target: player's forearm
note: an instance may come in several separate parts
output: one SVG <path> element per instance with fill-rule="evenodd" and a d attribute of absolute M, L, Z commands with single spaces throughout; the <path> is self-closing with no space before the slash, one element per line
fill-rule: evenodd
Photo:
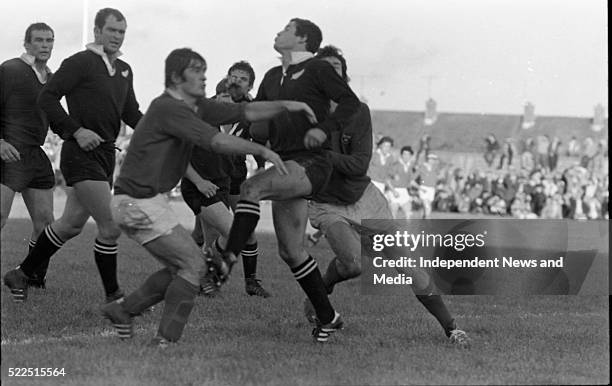
<path fill-rule="evenodd" d="M 258 144 L 232 135 L 228 135 L 223 133 L 219 133 L 213 137 L 210 144 L 210 148 L 214 151 L 218 153 L 233 155 L 241 155 L 252 154 L 256 156 L 264 156 L 266 148 Z"/>
<path fill-rule="evenodd" d="M 246 104 L 244 113 L 247 121 L 253 122 L 270 119 L 283 112 L 288 111 L 283 101 L 262 101 L 260 102 L 254 102 Z"/>
<path fill-rule="evenodd" d="M 190 162 L 188 166 L 186 171 L 184 177 L 188 179 L 197 186 L 199 184 L 206 181 L 195 171 Z"/>
<path fill-rule="evenodd" d="M 38 97 L 38 105 L 46 114 L 51 124 L 56 128 L 56 132 L 61 138 L 65 140 L 71 137 L 81 126 L 69 116 L 61 105 L 60 100 L 63 96 L 58 94 L 53 90 L 45 86 Z"/>

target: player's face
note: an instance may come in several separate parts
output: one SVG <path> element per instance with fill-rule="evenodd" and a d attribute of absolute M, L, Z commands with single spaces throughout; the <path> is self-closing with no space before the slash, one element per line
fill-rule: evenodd
<path fill-rule="evenodd" d="M 230 72 L 228 76 L 228 92 L 235 101 L 239 100 L 246 96 L 251 89 L 250 80 L 250 76 L 248 72 L 241 70 L 236 69 Z"/>
<path fill-rule="evenodd" d="M 207 69 L 206 64 L 199 61 L 193 60 L 183 73 L 183 82 L 177 85 L 185 94 L 196 98 L 200 98 L 205 96 L 206 78 L 205 74 Z"/>
<path fill-rule="evenodd" d="M 296 49 L 299 44 L 305 42 L 305 37 L 299 37 L 295 35 L 296 31 L 296 27 L 295 22 L 292 21 L 281 31 L 277 33 L 274 44 L 274 49 L 280 52 L 283 51 L 291 51 Z"/>
<path fill-rule="evenodd" d="M 127 25 L 125 20 L 118 21 L 114 15 L 109 15 L 106 20 L 102 29 L 96 27 L 94 30 L 96 44 L 102 44 L 104 52 L 111 55 L 117 53 L 122 45 L 124 40 Z"/>
<path fill-rule="evenodd" d="M 325 57 L 321 59 L 331 64 L 340 77 L 342 77 L 343 76 L 342 71 L 342 64 L 340 60 L 338 58 L 334 57 Z"/>
<path fill-rule="evenodd" d="M 52 32 L 47 30 L 32 30 L 30 42 L 25 43 L 24 45 L 27 54 L 34 56 L 36 61 L 46 62 L 50 58 L 54 43 L 54 37 Z"/>

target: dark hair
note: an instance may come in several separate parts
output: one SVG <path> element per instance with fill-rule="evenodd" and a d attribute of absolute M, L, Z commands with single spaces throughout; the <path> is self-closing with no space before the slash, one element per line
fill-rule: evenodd
<path fill-rule="evenodd" d="M 227 83 L 228 79 L 227 78 L 223 78 L 222 80 L 217 83 L 215 91 L 216 95 L 222 94 L 226 92 L 227 92 Z"/>
<path fill-rule="evenodd" d="M 180 48 L 172 51 L 165 60 L 165 87 L 169 87 L 173 86 L 172 75 L 176 74 L 182 77 L 185 70 L 193 61 L 197 61 L 206 64 L 205 59 L 198 53 L 188 48 Z"/>
<path fill-rule="evenodd" d="M 54 36 L 54 32 L 52 28 L 48 25 L 46 23 L 38 22 L 39 23 L 34 23 L 29 26 L 26 30 L 25 32 L 24 43 L 31 43 L 32 33 L 32 31 L 38 30 L 43 31 L 50 31 Z"/>
<path fill-rule="evenodd" d="M 295 36 L 306 37 L 306 50 L 313 53 L 316 53 L 320 46 L 322 39 L 322 33 L 319 27 L 315 24 L 309 20 L 297 18 L 290 19 L 290 21 L 295 23 L 296 29 Z"/>
<path fill-rule="evenodd" d="M 400 155 L 401 154 L 406 151 L 408 151 L 412 156 L 414 153 L 414 152 L 411 146 L 403 146 L 400 151 Z"/>
<path fill-rule="evenodd" d="M 394 144 L 394 142 L 392 138 L 388 136 L 384 136 L 378 141 L 377 145 L 378 147 L 382 145 L 383 143 L 387 142 L 391 144 L 392 147 Z"/>
<path fill-rule="evenodd" d="M 125 18 L 119 10 L 111 8 L 103 8 L 98 11 L 95 17 L 95 21 L 94 22 L 95 26 L 101 30 L 104 26 L 108 17 L 112 15 L 116 18 L 118 22 L 125 20 Z"/>
<path fill-rule="evenodd" d="M 248 73 L 249 75 L 249 84 L 251 87 L 254 83 L 255 77 L 255 73 L 252 67 L 249 62 L 245 61 L 241 61 L 234 63 L 229 69 L 227 75 L 229 76 L 232 71 L 236 70 L 240 70 Z"/>
<path fill-rule="evenodd" d="M 345 58 L 344 58 L 341 50 L 336 47 L 332 45 L 328 45 L 321 48 L 317 51 L 316 57 L 322 59 L 328 57 L 332 57 L 336 58 L 341 62 L 342 72 L 342 77 L 347 83 L 349 80 L 347 73 L 347 66 Z"/>

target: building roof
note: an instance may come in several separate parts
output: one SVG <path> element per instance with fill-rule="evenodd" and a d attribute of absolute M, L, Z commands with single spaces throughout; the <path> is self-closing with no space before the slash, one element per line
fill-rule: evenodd
<path fill-rule="evenodd" d="M 393 137 L 398 148 L 405 145 L 418 146 L 419 138 L 428 133 L 431 137 L 431 145 L 432 149 L 461 151 L 482 150 L 485 136 L 492 134 L 501 142 L 509 136 L 519 140 L 540 135 L 547 135 L 551 138 L 558 136 L 565 145 L 574 136 L 580 139 L 589 136 L 595 139 L 608 138 L 608 119 L 606 118 L 602 130 L 598 132 L 591 130 L 592 118 L 545 116 L 536 116 L 534 127 L 527 129 L 522 129 L 522 115 L 455 113 L 439 113 L 435 122 L 427 127 L 424 122 L 424 112 L 372 110 L 372 121 L 374 133 Z"/>

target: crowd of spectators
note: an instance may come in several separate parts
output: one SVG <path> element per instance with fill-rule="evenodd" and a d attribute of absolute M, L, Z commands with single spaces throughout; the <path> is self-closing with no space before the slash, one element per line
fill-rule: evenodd
<path fill-rule="evenodd" d="M 580 141 L 574 136 L 565 147 L 558 138 L 550 139 L 544 135 L 518 141 L 511 138 L 504 139 L 501 145 L 492 134 L 485 137 L 484 166 L 467 169 L 451 164 L 440 157 L 436 164 L 437 180 L 431 209 L 435 211 L 510 216 L 517 218 L 582 219 L 609 219 L 609 204 L 608 147 L 605 140 L 596 141 L 589 136 Z M 426 135 L 419 139 L 418 150 L 414 153 L 408 145 L 400 147 L 405 151 L 409 148 L 413 156 L 411 161 L 402 160 L 399 150 L 394 149 L 392 137 L 375 138 L 375 145 L 379 142 L 386 156 L 381 156 L 381 149 L 374 149 L 373 166 L 376 170 L 376 181 L 387 179 L 378 184 L 391 203 L 396 195 L 391 189 L 405 189 L 408 193 L 409 203 L 394 207 L 394 213 L 399 217 L 413 217 L 423 209 L 423 194 L 419 194 L 419 187 L 423 181 L 418 178 L 418 171 L 433 152 L 430 147 L 430 137 Z M 59 167 L 59 154 L 61 147 L 61 139 L 50 131 L 44 146 L 55 170 L 57 187 L 65 186 Z M 116 159 L 118 172 L 131 136 L 129 132 L 118 137 L 116 145 L 119 150 Z M 405 184 L 406 175 L 399 177 L 397 170 L 406 169 L 406 162 L 412 162 L 414 181 L 410 184 Z M 180 197 L 180 190 L 175 190 L 169 193 L 172 198 Z M 250 175 L 257 168 L 253 165 L 249 165 Z M 393 180 L 404 179 L 400 187 Z M 564 167 L 560 168 L 560 158 Z"/>
<path fill-rule="evenodd" d="M 608 158 L 608 148 L 605 140 L 596 141 L 587 136 L 581 143 L 574 137 L 565 149 L 558 138 L 550 139 L 544 135 L 519 141 L 507 137 L 501 146 L 492 134 L 485 137 L 484 162 L 480 167 L 466 169 L 441 159 L 437 167 L 437 179 L 432 207 L 434 211 L 509 216 L 517 218 L 578 219 L 609 219 L 609 195 Z M 424 212 L 419 192 L 420 181 L 416 180 L 407 189 L 411 198 L 411 209 L 402 211 L 397 217 L 416 217 L 413 213 Z M 393 180 L 397 179 L 393 166 L 400 158 L 398 152 L 395 161 L 389 161 L 387 178 L 391 183 L 385 186 L 386 195 L 392 205 L 393 197 L 389 193 Z M 415 158 L 413 168 L 415 172 L 423 161 Z M 393 149 L 386 149 L 389 153 L 394 154 Z"/>

